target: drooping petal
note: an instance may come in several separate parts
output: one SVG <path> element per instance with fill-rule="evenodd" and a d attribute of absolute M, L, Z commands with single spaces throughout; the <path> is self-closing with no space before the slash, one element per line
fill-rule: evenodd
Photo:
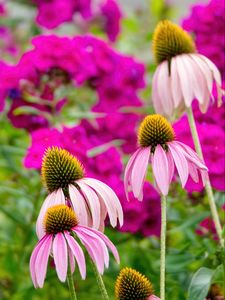
<path fill-rule="evenodd" d="M 197 182 L 195 183 L 199 182 L 199 179 L 198 170 L 195 164 L 194 164 L 190 162 L 188 162 L 189 172 L 190 175 L 194 182 Z"/>
<path fill-rule="evenodd" d="M 152 295 L 150 296 L 149 297 L 147 300 L 161 300 L 161 298 L 156 297 L 158 296 Z"/>
<path fill-rule="evenodd" d="M 190 74 L 186 68 L 184 61 L 184 59 L 186 55 L 185 54 L 179 55 L 176 58 L 177 68 L 180 82 L 185 104 L 189 108 L 191 104 L 194 97 L 192 86 L 192 74 Z"/>
<path fill-rule="evenodd" d="M 131 182 L 134 195 L 140 201 L 142 201 L 143 197 L 143 187 L 149 161 L 150 153 L 150 147 L 145 147 L 139 152 L 133 165 L 131 176 Z"/>
<path fill-rule="evenodd" d="M 86 227 L 77 226 L 75 229 L 76 233 L 77 231 L 77 230 L 82 233 L 86 235 L 90 238 L 91 238 L 93 242 L 95 242 L 96 245 L 101 252 L 103 257 L 104 257 L 104 262 L 106 267 L 108 267 L 109 263 L 109 255 L 108 250 L 105 243 L 105 242 L 95 233 L 99 231 L 92 230 L 94 231 L 89 230 L 88 227 L 84 228 Z"/>
<path fill-rule="evenodd" d="M 87 211 L 88 209 L 85 200 L 83 196 L 74 185 L 70 184 L 69 186 L 69 190 L 70 200 L 71 200 L 74 211 L 75 211 L 79 221 L 79 224 L 87 226 L 88 224 L 88 215 Z"/>
<path fill-rule="evenodd" d="M 182 186 L 183 187 L 184 187 L 187 181 L 188 177 L 188 164 L 186 159 L 181 150 L 180 152 L 180 147 L 174 142 L 169 142 L 168 145 L 169 148 L 173 157 L 177 170 L 181 180 Z"/>
<path fill-rule="evenodd" d="M 166 154 L 161 145 L 157 145 L 157 146 L 154 153 L 152 157 L 152 166 L 154 177 L 156 181 L 157 185 L 160 190 L 162 194 L 166 196 L 168 194 L 169 186 L 169 177 L 168 162 Z"/>
<path fill-rule="evenodd" d="M 152 83 L 152 100 L 154 108 L 156 112 L 156 113 L 163 114 L 165 113 L 164 108 L 162 104 L 162 101 L 159 95 L 158 88 L 159 75 L 160 69 L 160 64 L 159 66 L 156 70 L 153 76 Z"/>
<path fill-rule="evenodd" d="M 108 186 L 102 182 L 98 180 L 91 178 L 85 178 L 84 177 L 83 182 L 87 183 L 92 189 L 96 191 L 96 193 L 100 196 L 106 207 L 109 217 L 111 225 L 114 227 L 117 225 L 117 216 L 121 227 L 123 224 L 123 213 L 121 205 L 119 200 L 117 196 L 113 190 Z"/>
<path fill-rule="evenodd" d="M 48 235 L 45 235 L 38 243 L 35 247 L 32 253 L 30 260 L 30 271 L 32 280 L 35 288 L 39 287 L 38 286 L 37 279 L 36 280 L 35 264 L 37 256 L 38 253 L 40 249 L 45 242 L 49 237 Z M 47 271 L 47 266 L 46 269 Z"/>
<path fill-rule="evenodd" d="M 174 106 L 174 108 L 180 107 L 179 106 L 183 99 L 183 97 L 180 84 L 180 79 L 179 79 L 177 66 L 176 57 L 173 57 L 171 60 L 171 88 L 173 100 Z"/>
<path fill-rule="evenodd" d="M 35 270 L 37 285 L 41 288 L 42 288 L 44 284 L 44 280 L 46 276 L 48 260 L 52 244 L 53 235 L 46 235 L 44 242 L 39 249 L 39 250 L 36 257 L 35 264 Z"/>
<path fill-rule="evenodd" d="M 81 190 L 84 195 L 88 205 L 89 209 L 90 209 L 93 222 L 93 227 L 97 229 L 99 228 L 100 224 L 100 203 L 97 195 L 94 191 L 93 189 L 92 189 L 85 183 L 81 180 L 78 180 L 77 183 L 79 186 Z"/>
<path fill-rule="evenodd" d="M 71 249 L 68 247 L 68 251 L 69 261 L 71 272 L 72 274 L 75 270 L 75 261 L 74 256 Z"/>
<path fill-rule="evenodd" d="M 57 233 L 54 238 L 53 243 L 53 255 L 57 274 L 60 281 L 65 282 L 67 274 L 68 262 L 68 257 L 66 241 L 62 233 Z"/>
<path fill-rule="evenodd" d="M 105 243 L 109 249 L 110 249 L 114 256 L 118 264 L 120 261 L 120 260 L 118 252 L 114 244 L 110 241 L 108 237 L 101 232 L 94 230 L 96 229 L 90 228 L 85 227 L 86 230 L 91 231 L 93 232 L 101 238 Z"/>
<path fill-rule="evenodd" d="M 55 191 L 48 195 L 43 203 L 41 208 L 39 214 L 36 224 L 36 232 L 39 239 L 41 239 L 45 234 L 43 220 L 44 222 L 44 217 L 46 213 L 47 209 L 55 205 L 61 204 L 65 204 L 65 198 L 62 190 L 61 188 L 56 191 Z"/>
<path fill-rule="evenodd" d="M 169 184 L 170 184 L 174 175 L 174 161 L 170 150 L 168 150 L 168 152 L 166 154 L 168 162 L 169 179 Z"/>
<path fill-rule="evenodd" d="M 100 248 L 99 247 L 98 243 L 96 243 L 96 241 L 89 237 L 85 234 L 79 230 L 78 226 L 77 225 L 75 229 L 74 227 L 74 232 L 75 230 L 76 234 L 80 240 L 87 250 L 94 263 L 95 263 L 98 270 L 100 274 L 103 274 L 104 270 L 104 257 L 102 256 L 102 252 Z"/>
<path fill-rule="evenodd" d="M 166 115 L 170 116 L 172 114 L 174 107 L 173 98 L 171 89 L 171 85 L 169 73 L 169 66 L 167 61 L 164 61 L 158 66 L 159 70 L 157 85 L 158 92 L 159 96 L 161 99 L 161 103 L 164 111 Z"/>
<path fill-rule="evenodd" d="M 83 251 L 79 245 L 75 240 L 69 233 L 65 232 L 65 237 L 68 243 L 68 245 L 72 252 L 77 262 L 82 279 L 85 279 L 86 277 L 86 268 L 85 257 Z"/>
<path fill-rule="evenodd" d="M 130 183 L 131 179 L 131 175 L 134 163 L 136 159 L 136 158 L 141 150 L 141 148 L 139 148 L 131 157 L 129 160 L 125 169 L 124 178 L 124 184 L 126 196 L 127 200 L 129 201 L 128 193 L 129 191 Z"/>

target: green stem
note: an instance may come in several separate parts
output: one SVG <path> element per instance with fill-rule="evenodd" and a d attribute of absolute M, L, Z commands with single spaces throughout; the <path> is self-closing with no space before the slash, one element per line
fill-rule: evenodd
<path fill-rule="evenodd" d="M 99 273 L 95 264 L 92 260 L 93 259 L 90 259 L 92 264 L 93 269 L 96 279 L 98 285 L 101 292 L 102 298 L 104 300 L 109 300 L 109 297 L 106 290 L 102 277 Z"/>
<path fill-rule="evenodd" d="M 216 206 L 212 188 L 209 178 L 206 180 L 205 187 L 208 198 L 212 216 L 215 226 L 216 230 L 219 240 L 221 246 L 224 247 L 224 240 L 222 234 L 222 228 Z M 191 106 L 190 108 L 187 108 L 187 112 L 190 128 L 196 151 L 199 157 L 204 161 L 204 159 L 200 142 L 197 130 L 193 113 Z"/>
<path fill-rule="evenodd" d="M 69 263 L 68 265 L 68 269 L 67 280 L 70 292 L 71 298 L 71 300 L 77 300 L 75 289 L 74 283 L 71 270 L 70 265 Z"/>
<path fill-rule="evenodd" d="M 161 300 L 165 300 L 165 266 L 166 248 L 166 206 L 166 197 L 162 195 L 161 198 L 161 232 L 160 236 L 161 240 L 160 247 L 161 245 L 160 260 L 160 298 Z"/>

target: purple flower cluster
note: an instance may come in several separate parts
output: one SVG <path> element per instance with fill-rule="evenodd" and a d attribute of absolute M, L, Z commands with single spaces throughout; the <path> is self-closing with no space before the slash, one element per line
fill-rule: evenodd
<path fill-rule="evenodd" d="M 224 67 L 225 63 L 225 55 L 224 57 L 225 49 L 225 38 L 224 40 L 225 32 L 225 5 L 224 1 L 218 0 L 212 0 L 207 4 L 197 4 L 192 7 L 191 15 L 183 20 L 183 25 L 184 29 L 190 32 L 193 32 L 195 36 L 195 40 L 198 51 L 211 59 L 217 66 L 220 70 L 224 78 L 225 75 L 225 71 Z"/>
<path fill-rule="evenodd" d="M 85 23 L 91 22 L 94 20 L 99 20 L 99 22 L 102 26 L 103 31 L 105 31 L 111 41 L 115 41 L 116 38 L 119 33 L 120 29 L 120 23 L 122 15 L 121 11 L 116 0 L 104 0 L 100 1 L 92 0 L 68 0 L 64 1 L 60 0 L 51 0 L 47 1 L 41 0 L 34 0 L 38 7 L 38 13 L 36 19 L 38 24 L 49 29 L 53 29 L 65 22 L 69 22 L 73 21 L 75 15 L 77 15 L 83 19 Z"/>
<path fill-rule="evenodd" d="M 132 58 L 121 54 L 110 48 L 105 42 L 90 35 L 82 36 L 76 36 L 75 38 L 41 35 L 31 40 L 34 48 L 24 53 L 18 64 L 12 67 L 7 66 L 7 72 L 3 71 L 0 80 L 0 95 L 1 111 L 4 106 L 4 101 L 6 97 L 10 98 L 12 102 L 11 108 L 8 115 L 15 127 L 26 128 L 30 131 L 49 126 L 48 114 L 59 113 L 62 107 L 66 103 L 66 99 L 61 99 L 55 102 L 55 92 L 61 85 L 69 85 L 73 87 L 78 88 L 83 85 L 87 86 L 96 92 L 98 101 L 93 110 L 102 112 L 117 111 L 124 106 L 139 106 L 142 104 L 137 95 L 137 91 L 145 85 L 143 78 L 144 72 L 144 66 L 136 61 Z M 22 106 L 32 108 L 25 114 L 14 115 L 15 110 Z"/>

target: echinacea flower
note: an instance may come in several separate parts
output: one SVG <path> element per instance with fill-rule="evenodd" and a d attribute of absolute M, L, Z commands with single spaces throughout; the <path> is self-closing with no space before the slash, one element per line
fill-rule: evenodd
<path fill-rule="evenodd" d="M 199 171 L 200 173 L 204 184 L 207 175 L 207 168 L 202 161 L 190 147 L 180 142 L 175 140 L 175 134 L 173 129 L 169 122 L 161 115 L 156 114 L 154 115 L 150 115 L 145 118 L 139 127 L 138 138 L 139 148 L 131 157 L 125 169 L 124 181 L 127 198 L 129 189 L 133 192 L 135 197 L 141 201 L 143 198 L 143 186 L 149 162 L 152 164 L 153 176 L 155 180 L 156 187 L 160 193 L 166 196 L 168 193 L 170 183 L 174 175 L 175 167 L 181 180 L 182 186 L 184 187 L 190 175 L 195 182 L 199 182 Z"/>
<path fill-rule="evenodd" d="M 153 50 L 156 61 L 158 65 L 153 77 L 153 89 L 152 98 L 154 107 L 157 113 L 169 116 L 173 115 L 174 111 L 183 112 L 187 106 L 187 108 L 191 107 L 192 102 L 195 98 L 198 100 L 200 109 L 203 113 L 207 111 L 211 97 L 213 100 L 212 91 L 214 81 L 217 87 L 218 104 L 221 104 L 222 89 L 221 76 L 215 64 L 206 57 L 196 52 L 195 45 L 191 37 L 179 26 L 169 21 L 166 20 L 159 23 L 155 30 L 153 38 Z"/>
<path fill-rule="evenodd" d="M 52 206 L 58 204 L 68 204 L 75 210 L 81 225 L 90 226 L 98 230 L 99 229 L 103 230 L 104 226 L 104 221 L 108 212 L 109 219 L 112 226 L 116 227 L 118 218 L 121 227 L 123 223 L 123 211 L 119 199 L 111 188 L 103 182 L 92 178 L 88 178 L 84 176 L 84 168 L 78 159 L 64 149 L 56 147 L 48 148 L 43 158 L 42 167 L 42 178 L 43 182 L 50 194 L 46 198 L 42 206 L 37 220 L 36 229 L 38 237 L 41 238 L 44 234 L 43 219 L 47 209 Z"/>
<path fill-rule="evenodd" d="M 119 264 L 119 256 L 116 248 L 110 240 L 102 233 L 94 229 L 79 225 L 78 219 L 74 211 L 69 207 L 65 205 L 56 205 L 47 210 L 44 221 L 44 226 L 45 234 L 33 250 L 30 260 L 30 270 L 33 283 L 35 287 L 43 287 L 46 275 L 49 256 L 53 257 L 57 274 L 60 281 L 65 282 L 67 275 L 68 263 L 73 274 L 76 260 L 82 279 L 85 279 L 86 275 L 86 264 L 83 251 L 75 238 L 78 238 L 86 249 L 101 275 L 104 271 L 104 267 L 108 267 L 109 263 L 109 257 L 108 248 L 110 249 Z"/>
<path fill-rule="evenodd" d="M 151 282 L 143 275 L 137 271 L 131 268 L 126 267 L 121 270 L 118 277 L 117 278 L 115 286 L 115 299 L 118 300 L 161 300 L 157 296 L 153 295 L 153 287 Z"/>

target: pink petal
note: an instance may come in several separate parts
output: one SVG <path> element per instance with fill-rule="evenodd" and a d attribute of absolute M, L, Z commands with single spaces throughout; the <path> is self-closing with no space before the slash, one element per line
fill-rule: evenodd
<path fill-rule="evenodd" d="M 169 150 L 170 150 L 174 160 L 177 170 L 181 180 L 182 186 L 183 187 L 184 187 L 187 181 L 188 177 L 188 164 L 186 159 L 183 153 L 180 149 L 179 145 L 173 142 L 169 142 L 168 144 Z"/>
<path fill-rule="evenodd" d="M 128 191 L 129 193 L 130 179 L 134 163 L 136 159 L 136 158 L 141 151 L 143 149 L 139 148 L 131 157 L 129 160 L 127 165 L 125 169 L 124 178 L 124 184 L 126 196 L 126 197 L 129 202 Z"/>
<path fill-rule="evenodd" d="M 157 146 L 153 155 L 152 160 L 152 166 L 154 177 L 159 188 L 162 194 L 166 196 L 168 194 L 169 186 L 169 173 L 168 160 L 165 152 L 161 146 L 162 145 L 157 145 Z"/>
<path fill-rule="evenodd" d="M 44 242 L 39 249 L 39 250 L 36 257 L 35 264 L 35 272 L 36 276 L 37 284 L 40 288 L 42 288 L 44 283 L 44 280 L 46 276 L 48 261 L 49 256 L 52 244 L 53 235 L 46 235 L 46 238 Z"/>
<path fill-rule="evenodd" d="M 30 271 L 32 280 L 35 287 L 36 288 L 38 287 L 37 278 L 36 280 L 35 264 L 37 256 L 38 253 L 43 244 L 45 243 L 46 239 L 48 239 L 49 235 L 45 235 L 38 243 L 34 249 L 31 256 L 30 261 Z"/>
<path fill-rule="evenodd" d="M 192 83 L 192 74 L 190 74 L 186 68 L 185 62 L 185 58 L 186 54 L 183 54 L 176 57 L 177 69 L 181 86 L 182 92 L 184 98 L 185 104 L 189 108 L 191 104 L 194 97 Z"/>
<path fill-rule="evenodd" d="M 194 182 L 197 182 L 195 183 L 199 182 L 199 178 L 198 171 L 195 165 L 196 164 L 194 164 L 190 162 L 188 164 L 189 169 L 189 173 Z"/>
<path fill-rule="evenodd" d="M 56 268 L 56 271 L 60 280 L 60 281 L 65 282 L 67 275 L 68 262 L 68 258 L 67 247 L 65 239 L 62 233 L 57 233 L 54 238 L 53 243 L 53 255 Z"/>
<path fill-rule="evenodd" d="M 171 61 L 171 90 L 173 99 L 174 107 L 175 108 L 177 108 L 181 103 L 183 99 L 183 97 L 181 89 L 180 82 L 178 74 L 177 66 L 176 57 L 173 57 Z"/>
<path fill-rule="evenodd" d="M 161 299 L 154 295 L 152 295 L 147 299 L 150 300 L 161 300 Z"/>
<path fill-rule="evenodd" d="M 159 79 L 160 65 L 156 70 L 154 74 L 153 73 L 152 86 L 152 100 L 154 108 L 156 112 L 157 113 L 161 114 L 165 114 L 165 112 L 162 103 L 161 99 L 158 92 L 158 83 Z"/>
<path fill-rule="evenodd" d="M 166 115 L 171 116 L 173 112 L 174 106 L 172 93 L 171 89 L 171 85 L 169 73 L 169 68 L 168 63 L 169 62 L 165 61 L 158 66 L 159 70 L 157 85 L 157 91 L 161 99 L 161 103 L 164 111 Z"/>
<path fill-rule="evenodd" d="M 106 207 L 107 211 L 108 212 L 111 225 L 114 227 L 117 225 L 117 216 L 121 227 L 123 224 L 123 213 L 121 205 L 119 200 L 117 196 L 111 188 L 102 182 L 98 180 L 90 178 L 85 178 L 84 177 L 83 182 L 87 183 L 91 188 L 96 191 L 96 193 L 100 196 Z"/>
<path fill-rule="evenodd" d="M 95 240 L 94 240 L 79 230 L 78 226 L 77 225 L 74 229 L 74 230 L 81 241 L 83 245 L 84 245 L 93 261 L 95 263 L 98 270 L 100 274 L 103 274 L 104 270 L 104 257 L 102 256 L 102 252 Z"/>
<path fill-rule="evenodd" d="M 92 217 L 93 223 L 93 227 L 97 229 L 99 228 L 100 224 L 100 203 L 98 197 L 94 191 L 86 184 L 81 180 L 78 180 L 77 183 L 81 189 L 81 190 L 84 195 L 90 209 Z"/>
<path fill-rule="evenodd" d="M 138 154 L 134 163 L 131 175 L 131 182 L 134 195 L 140 201 L 142 201 L 143 197 L 143 186 L 146 175 L 147 169 L 148 164 L 150 155 L 150 147 L 145 147 L 147 148 L 142 148 L 142 149 Z"/>
<path fill-rule="evenodd" d="M 58 190 L 53 192 L 49 195 L 47 197 L 43 203 L 36 223 L 36 232 L 39 239 L 41 239 L 45 234 L 44 225 L 43 223 L 44 219 L 47 209 L 55 205 L 60 204 L 65 204 L 65 198 L 62 189 L 58 189 Z"/>
<path fill-rule="evenodd" d="M 82 195 L 75 186 L 70 184 L 69 187 L 69 191 L 70 199 L 72 203 L 73 208 L 78 218 L 79 222 L 79 224 L 87 226 L 88 224 L 88 216 L 87 211 L 88 209 L 84 198 Z"/>
<path fill-rule="evenodd" d="M 65 232 L 65 237 L 68 243 L 68 245 L 72 252 L 77 262 L 80 272 L 82 279 L 85 279 L 86 277 L 86 266 L 85 259 L 83 251 L 79 245 L 71 235 L 70 237 L 70 234 Z"/>
<path fill-rule="evenodd" d="M 86 228 L 78 225 L 75 230 L 77 231 L 77 230 L 82 233 L 89 236 L 91 238 L 96 242 L 96 244 L 101 252 L 103 257 L 104 257 L 104 262 L 106 267 L 110 266 L 109 265 L 109 255 L 108 250 L 104 241 L 95 233 L 99 231 L 90 231 L 87 226 Z"/>
<path fill-rule="evenodd" d="M 120 264 L 120 260 L 118 252 L 115 246 L 108 238 L 108 237 L 101 232 L 98 231 L 92 228 L 87 228 L 86 226 L 86 230 L 92 231 L 93 232 L 97 235 L 105 242 L 107 246 L 111 251 L 113 254 L 118 264 L 119 262 Z"/>
<path fill-rule="evenodd" d="M 68 246 L 68 251 L 69 261 L 70 265 L 71 273 L 74 273 L 75 269 L 75 261 L 74 256 L 70 248 Z"/>
<path fill-rule="evenodd" d="M 169 179 L 169 182 L 170 184 L 174 175 L 174 161 L 171 153 L 170 150 L 166 153 L 166 154 L 168 162 Z"/>

